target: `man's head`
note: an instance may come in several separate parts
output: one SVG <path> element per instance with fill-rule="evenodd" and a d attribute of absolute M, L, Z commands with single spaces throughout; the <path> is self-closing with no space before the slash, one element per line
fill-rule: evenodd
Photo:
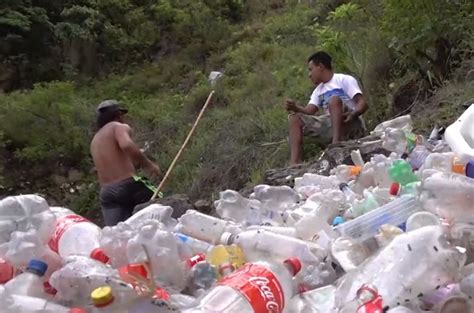
<path fill-rule="evenodd" d="M 105 100 L 99 104 L 96 111 L 97 113 L 97 122 L 98 130 L 104 126 L 108 123 L 113 121 L 124 122 L 124 115 L 129 111 L 123 107 L 117 100 Z"/>
<path fill-rule="evenodd" d="M 308 68 L 309 72 L 308 75 L 311 80 L 316 86 L 327 79 L 328 74 L 332 74 L 332 59 L 330 55 L 323 51 L 320 51 L 315 53 L 308 58 Z"/>

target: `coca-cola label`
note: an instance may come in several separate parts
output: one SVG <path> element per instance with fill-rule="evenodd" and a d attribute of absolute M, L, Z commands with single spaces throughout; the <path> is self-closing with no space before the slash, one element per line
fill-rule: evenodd
<path fill-rule="evenodd" d="M 238 270 L 224 277 L 218 284 L 231 287 L 238 291 L 245 297 L 256 313 L 281 313 L 284 307 L 284 295 L 280 284 L 273 273 L 263 266 L 249 263 L 243 266 Z"/>
<path fill-rule="evenodd" d="M 85 222 L 89 222 L 87 219 L 78 215 L 73 214 L 69 215 L 63 216 L 57 219 L 54 233 L 49 241 L 48 245 L 54 252 L 58 253 L 59 242 L 63 234 L 72 226 L 78 223 Z"/>

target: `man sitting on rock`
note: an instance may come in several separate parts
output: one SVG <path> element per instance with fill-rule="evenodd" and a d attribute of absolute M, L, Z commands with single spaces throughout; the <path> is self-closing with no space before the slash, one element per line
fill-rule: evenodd
<path fill-rule="evenodd" d="M 288 119 L 289 125 L 290 165 L 295 165 L 302 162 L 302 147 L 304 135 L 316 137 L 322 144 L 337 143 L 346 138 L 357 138 L 364 135 L 365 126 L 360 116 L 367 110 L 368 106 L 356 79 L 350 75 L 334 73 L 331 64 L 332 58 L 326 52 L 320 51 L 309 57 L 308 62 L 309 78 L 316 87 L 313 92 L 306 107 L 298 105 L 292 100 L 286 100 L 286 109 L 290 113 Z M 320 110 L 324 111 L 322 115 L 313 115 Z"/>

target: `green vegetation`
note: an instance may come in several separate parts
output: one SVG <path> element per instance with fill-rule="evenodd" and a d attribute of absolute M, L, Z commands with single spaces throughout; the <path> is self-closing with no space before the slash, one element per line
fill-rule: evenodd
<path fill-rule="evenodd" d="M 213 70 L 223 71 L 224 75 L 215 86 L 216 95 L 165 189 L 167 193 L 187 192 L 192 198 L 209 197 L 226 188 L 238 189 L 260 181 L 265 169 L 285 165 L 288 154 L 286 119 L 283 103 L 285 98 L 293 98 L 305 103 L 312 89 L 307 76 L 306 59 L 314 50 L 325 49 L 333 55 L 337 71 L 352 73 L 361 81 L 371 106 L 365 117 L 370 127 L 384 119 L 412 110 L 420 132 L 431 128 L 425 112 L 442 124 L 448 124 L 462 109 L 459 105 L 474 98 L 472 79 L 474 39 L 471 28 L 474 17 L 474 2 L 468 1 L 399 0 L 315 1 L 155 0 L 70 0 L 66 1 L 6 1 L 0 7 L 0 88 L 10 92 L 0 96 L 0 159 L 0 183 L 4 194 L 34 191 L 44 193 L 64 204 L 84 213 L 97 208 L 97 188 L 88 149 L 93 132 L 95 107 L 100 101 L 110 98 L 121 100 L 128 106 L 136 139 L 163 168 L 167 168 L 180 146 L 211 89 L 206 77 Z M 305 156 L 315 156 L 318 151 L 308 144 Z"/>

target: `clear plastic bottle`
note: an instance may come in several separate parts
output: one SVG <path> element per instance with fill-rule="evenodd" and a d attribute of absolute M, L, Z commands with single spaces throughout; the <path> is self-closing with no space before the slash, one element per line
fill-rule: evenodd
<path fill-rule="evenodd" d="M 240 195 L 237 191 L 231 190 L 226 190 L 219 193 L 220 199 L 216 200 L 214 204 L 217 214 L 226 220 L 230 220 L 241 223 L 245 221 L 250 213 L 251 208 L 259 209 L 261 204 L 258 200 L 251 200 L 244 197 Z"/>
<path fill-rule="evenodd" d="M 114 268 L 118 268 L 125 265 L 129 263 L 126 252 L 126 247 L 129 240 L 135 235 L 136 231 L 128 224 L 121 222 L 114 226 L 110 227 L 111 226 L 104 227 L 101 233 L 100 243 L 100 247 L 104 252 L 110 259 L 110 263 Z"/>
<path fill-rule="evenodd" d="M 236 245 L 215 245 L 207 254 L 207 260 L 218 270 L 219 276 L 223 276 L 222 275 L 221 271 L 223 267 L 227 267 L 232 271 L 239 268 L 246 263 L 246 259 L 244 253 L 240 247 Z"/>
<path fill-rule="evenodd" d="M 253 198 L 261 202 L 262 206 L 262 209 L 277 212 L 281 212 L 286 210 L 291 209 L 300 201 L 300 197 L 297 192 L 293 189 L 287 186 L 276 186 L 262 185 L 258 185 L 254 187 Z"/>
<path fill-rule="evenodd" d="M 458 174 L 451 174 L 438 172 L 424 179 L 421 186 L 420 200 L 424 209 L 452 222 L 460 221 L 461 222 L 474 222 L 474 214 L 472 214 L 474 207 L 474 179 L 469 178 Z"/>
<path fill-rule="evenodd" d="M 84 309 L 78 308 L 69 308 L 58 304 L 51 301 L 35 297 L 20 295 L 11 295 L 12 304 L 3 311 L 1 307 L 0 312 L 11 313 L 39 313 L 37 312 L 46 313 L 87 313 Z"/>
<path fill-rule="evenodd" d="M 134 214 L 130 217 L 124 222 L 130 226 L 135 229 L 142 225 L 143 222 L 149 220 L 157 220 L 164 224 L 167 229 L 172 230 L 176 226 L 177 222 L 172 216 L 173 214 L 173 208 L 169 206 L 165 206 L 160 204 L 152 204 Z"/>
<path fill-rule="evenodd" d="M 128 305 L 132 303 L 124 303 L 126 299 L 121 299 L 115 295 L 111 287 L 109 286 L 104 286 L 95 289 L 90 295 L 92 302 L 93 306 L 90 311 L 93 313 L 128 313 Z"/>
<path fill-rule="evenodd" d="M 250 230 L 235 235 L 228 233 L 224 233 L 222 237 L 222 243 L 227 245 L 234 244 L 238 245 L 243 251 L 247 260 L 251 262 L 258 261 L 262 259 L 279 261 L 280 262 L 291 257 L 296 257 L 304 264 L 319 264 L 327 253 L 318 245 L 314 243 L 262 230 Z M 278 243 L 278 249 L 275 249 L 275 243 Z"/>
<path fill-rule="evenodd" d="M 241 232 L 241 226 L 238 224 L 207 215 L 194 210 L 189 210 L 179 218 L 179 223 L 176 228 L 178 232 L 184 233 L 186 235 L 214 244 L 219 243 L 221 237 L 224 232 L 229 232 L 235 234 Z"/>
<path fill-rule="evenodd" d="M 43 277 L 47 270 L 47 264 L 40 260 L 33 259 L 29 263 L 27 268 L 25 272 L 17 276 L 5 284 L 5 290 L 11 294 L 22 295 L 39 298 L 46 299 L 47 296 L 44 290 L 43 283 Z"/>
<path fill-rule="evenodd" d="M 297 258 L 292 258 L 287 260 L 282 264 L 270 263 L 261 261 L 252 263 L 248 263 L 242 268 L 227 276 L 215 287 L 200 299 L 199 305 L 195 308 L 183 312 L 220 313 L 243 313 L 266 312 L 282 313 L 286 304 L 293 295 L 293 289 L 292 277 L 296 275 L 302 267 Z"/>
<path fill-rule="evenodd" d="M 365 284 L 370 284 L 376 287 L 383 300 L 385 306 L 393 307 L 400 303 L 408 303 L 419 296 L 435 290 L 441 286 L 457 281 L 459 272 L 467 257 L 451 245 L 445 236 L 443 228 L 439 226 L 427 226 L 397 236 L 369 260 L 365 262 L 355 270 L 347 273 L 338 281 L 336 303 L 337 307 L 341 308 L 355 297 L 358 289 Z"/>
<path fill-rule="evenodd" d="M 344 182 L 347 182 L 352 179 L 359 175 L 362 169 L 360 166 L 341 164 L 343 165 L 338 165 L 335 169 L 335 174 L 338 179 Z"/>
<path fill-rule="evenodd" d="M 21 195 L 3 198 L 0 202 L 0 244 L 7 243 L 10 239 L 11 234 L 16 231 L 23 232 L 30 230 L 36 230 L 39 241 L 46 243 L 49 239 L 54 228 L 55 216 L 50 210 L 48 204 L 45 199 L 36 195 Z"/>
<path fill-rule="evenodd" d="M 214 247 L 215 246 L 209 243 L 186 235 L 181 233 L 175 233 L 176 238 L 190 248 L 193 254 L 203 253 L 207 253 L 208 251 Z"/>
<path fill-rule="evenodd" d="M 83 217 L 64 209 L 55 213 L 57 216 L 55 230 L 49 242 L 49 247 L 55 252 L 64 258 L 71 255 L 80 255 L 89 256 L 93 250 L 100 247 L 99 241 L 101 234 L 101 229 L 96 225 Z"/>

